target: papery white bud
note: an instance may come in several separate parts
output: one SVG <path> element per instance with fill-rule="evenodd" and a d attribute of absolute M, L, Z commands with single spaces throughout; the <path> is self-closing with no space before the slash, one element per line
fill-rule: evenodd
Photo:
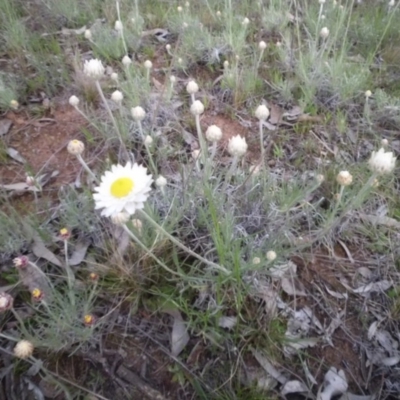
<path fill-rule="evenodd" d="M 329 35 L 329 29 L 327 27 L 323 27 L 320 32 L 320 36 L 324 39 L 326 39 Z"/>
<path fill-rule="evenodd" d="M 179 7 L 178 5 L 177 10 L 180 14 L 183 10 L 184 9 L 180 6 Z"/>
<path fill-rule="evenodd" d="M 80 101 L 78 97 L 74 95 L 72 95 L 69 99 L 69 104 L 74 107 L 77 107 L 78 106 Z"/>
<path fill-rule="evenodd" d="M 242 25 L 247 26 L 250 22 L 250 20 L 246 17 L 245 17 L 242 22 Z"/>
<path fill-rule="evenodd" d="M 373 151 L 370 159 L 368 163 L 371 170 L 379 174 L 385 174 L 390 173 L 394 170 L 396 162 L 396 157 L 394 157 L 393 152 L 385 152 L 384 148 L 380 148 L 377 152 Z"/>
<path fill-rule="evenodd" d="M 277 255 L 275 251 L 271 250 L 267 252 L 266 255 L 267 260 L 271 262 L 275 260 L 277 257 Z"/>
<path fill-rule="evenodd" d="M 252 261 L 253 265 L 257 265 L 261 263 L 261 259 L 258 257 L 254 257 Z"/>
<path fill-rule="evenodd" d="M 390 6 L 388 7 L 393 7 L 395 4 L 395 0 L 390 0 L 388 4 Z"/>
<path fill-rule="evenodd" d="M 131 108 L 131 112 L 132 116 L 135 121 L 141 121 L 145 118 L 146 114 L 145 110 L 142 107 L 138 106 L 137 107 Z"/>
<path fill-rule="evenodd" d="M 68 143 L 67 150 L 70 154 L 75 155 L 79 155 L 83 153 L 85 147 L 83 142 L 75 139 L 73 140 L 72 140 Z"/>
<path fill-rule="evenodd" d="M 340 171 L 336 178 L 337 181 L 339 185 L 344 186 L 349 186 L 352 182 L 353 178 L 351 174 L 347 171 Z"/>
<path fill-rule="evenodd" d="M 24 359 L 29 358 L 33 353 L 34 347 L 32 343 L 26 340 L 22 340 L 18 342 L 14 348 L 14 355 L 19 358 Z"/>
<path fill-rule="evenodd" d="M 112 93 L 111 98 L 114 102 L 120 105 L 123 99 L 123 93 L 121 91 L 117 90 Z"/>
<path fill-rule="evenodd" d="M 118 82 L 118 73 L 114 72 L 110 75 L 111 80 L 116 81 L 114 82 Z"/>
<path fill-rule="evenodd" d="M 277 47 L 281 47 L 282 46 L 282 42 L 281 41 L 277 41 L 276 44 Z"/>
<path fill-rule="evenodd" d="M 14 100 L 11 100 L 10 103 L 10 107 L 15 110 L 17 110 L 19 106 L 19 105 L 18 101 Z"/>
<path fill-rule="evenodd" d="M 125 55 L 122 60 L 122 64 L 126 67 L 129 67 L 132 62 L 131 58 L 127 55 Z"/>
<path fill-rule="evenodd" d="M 210 125 L 212 126 L 209 126 L 205 133 L 207 140 L 208 140 L 212 142 L 216 142 L 222 139 L 222 131 L 219 127 L 215 125 Z"/>
<path fill-rule="evenodd" d="M 182 29 L 187 29 L 189 25 L 188 24 L 187 22 L 183 22 L 182 27 L 184 28 Z"/>
<path fill-rule="evenodd" d="M 366 90 L 368 91 L 365 91 L 365 97 L 368 98 L 372 96 L 372 92 L 370 90 Z"/>
<path fill-rule="evenodd" d="M 149 70 L 151 69 L 153 65 L 151 61 L 150 60 L 146 60 L 144 63 L 144 67 Z"/>
<path fill-rule="evenodd" d="M 225 60 L 223 64 L 223 65 L 225 69 L 229 67 L 229 61 Z"/>
<path fill-rule="evenodd" d="M 241 137 L 240 135 L 236 135 L 229 140 L 228 146 L 228 150 L 229 154 L 235 157 L 240 157 L 244 155 L 246 153 L 248 146 L 246 142 L 246 139 Z"/>
<path fill-rule="evenodd" d="M 171 75 L 170 77 L 170 81 L 173 85 L 176 81 L 176 77 L 173 75 Z"/>
<path fill-rule="evenodd" d="M 165 187 L 167 184 L 167 180 L 164 176 L 160 175 L 156 180 L 155 182 L 156 186 L 157 186 L 161 188 Z"/>
<path fill-rule="evenodd" d="M 319 4 L 325 4 L 325 1 L 327 0 L 319 0 Z"/>
<path fill-rule="evenodd" d="M 321 20 L 325 20 L 326 18 L 326 17 L 323 13 L 321 16 Z"/>
<path fill-rule="evenodd" d="M 382 147 L 386 147 L 390 144 L 389 143 L 388 139 L 384 138 L 381 140 L 381 143 Z"/>
<path fill-rule="evenodd" d="M 122 225 L 126 224 L 129 220 L 130 216 L 131 215 L 124 211 L 111 215 L 111 221 L 116 225 Z"/>
<path fill-rule="evenodd" d="M 270 113 L 268 109 L 264 104 L 258 106 L 255 112 L 255 115 L 259 120 L 264 121 L 269 117 Z"/>
<path fill-rule="evenodd" d="M 183 62 L 182 58 L 178 58 L 177 60 L 178 64 L 182 64 Z"/>
<path fill-rule="evenodd" d="M 260 41 L 258 45 L 258 46 L 261 51 L 265 50 L 267 46 L 266 42 L 262 41 Z"/>
<path fill-rule="evenodd" d="M 84 33 L 84 35 L 85 39 L 90 40 L 92 39 L 92 33 L 90 29 L 86 29 Z"/>
<path fill-rule="evenodd" d="M 105 69 L 102 63 L 99 59 L 91 59 L 90 61 L 86 60 L 84 64 L 83 71 L 85 75 L 93 79 L 98 80 L 104 75 Z"/>
<path fill-rule="evenodd" d="M 217 17 L 221 17 L 222 13 L 221 15 L 221 11 L 217 11 L 216 14 Z"/>
<path fill-rule="evenodd" d="M 192 81 L 189 81 L 186 87 L 186 89 L 189 94 L 193 94 L 198 92 L 199 91 L 199 87 L 195 81 L 191 80 Z"/>
<path fill-rule="evenodd" d="M 26 178 L 26 184 L 31 187 L 35 186 L 36 181 L 34 177 L 30 175 L 27 175 Z"/>
<path fill-rule="evenodd" d="M 146 135 L 144 142 L 145 145 L 149 146 L 153 143 L 153 139 L 150 135 Z"/>
<path fill-rule="evenodd" d="M 191 113 L 196 116 L 197 115 L 201 115 L 204 111 L 204 106 L 201 101 L 197 100 L 195 100 L 192 104 L 190 108 Z"/>
<path fill-rule="evenodd" d="M 185 7 L 188 8 L 190 7 L 190 4 L 187 0 L 185 3 Z"/>
<path fill-rule="evenodd" d="M 117 20 L 116 22 L 115 20 L 115 24 L 114 28 L 116 31 L 121 32 L 123 29 L 123 25 L 121 21 L 120 20 Z"/>
<path fill-rule="evenodd" d="M 171 49 L 171 45 L 169 44 L 166 45 L 166 50 L 169 52 Z"/>

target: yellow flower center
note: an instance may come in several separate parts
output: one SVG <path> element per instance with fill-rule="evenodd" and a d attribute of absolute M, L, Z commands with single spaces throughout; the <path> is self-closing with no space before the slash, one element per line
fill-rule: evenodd
<path fill-rule="evenodd" d="M 84 322 L 87 324 L 91 324 L 93 321 L 93 316 L 91 315 L 85 315 L 84 318 Z"/>
<path fill-rule="evenodd" d="M 35 299 L 39 299 L 41 297 L 42 293 L 40 289 L 36 288 L 32 290 L 32 297 Z"/>
<path fill-rule="evenodd" d="M 127 177 L 123 177 L 116 180 L 112 183 L 111 188 L 111 193 L 114 197 L 118 198 L 122 198 L 128 195 L 132 190 L 134 186 L 134 183 L 132 179 Z"/>

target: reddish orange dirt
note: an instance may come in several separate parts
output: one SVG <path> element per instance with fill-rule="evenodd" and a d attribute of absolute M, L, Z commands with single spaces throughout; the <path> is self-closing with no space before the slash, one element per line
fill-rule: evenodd
<path fill-rule="evenodd" d="M 81 138 L 81 128 L 87 124 L 84 118 L 75 110 L 69 106 L 59 106 L 46 117 L 35 119 L 31 118 L 24 112 L 8 112 L 4 117 L 14 122 L 10 130 L 3 138 L 5 147 L 15 149 L 26 160 L 26 164 L 20 163 L 9 157 L 0 163 L 0 184 L 8 184 L 25 182 L 27 173 L 36 176 L 46 173 L 59 172 L 57 176 L 44 186 L 41 196 L 56 192 L 61 186 L 74 182 L 81 167 L 76 158 L 67 152 L 66 146 L 71 139 Z M 32 194 L 26 193 L 19 200 L 28 201 Z"/>

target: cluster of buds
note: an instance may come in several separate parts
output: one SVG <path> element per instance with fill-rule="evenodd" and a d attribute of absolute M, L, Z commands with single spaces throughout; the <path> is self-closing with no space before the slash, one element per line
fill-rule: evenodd
<path fill-rule="evenodd" d="M 18 256 L 20 257 L 16 257 L 13 261 L 14 266 L 17 268 L 24 269 L 29 264 L 29 260 L 27 256 Z"/>
<path fill-rule="evenodd" d="M 0 312 L 3 312 L 12 308 L 13 306 L 13 297 L 9 294 L 4 292 L 0 292 Z"/>

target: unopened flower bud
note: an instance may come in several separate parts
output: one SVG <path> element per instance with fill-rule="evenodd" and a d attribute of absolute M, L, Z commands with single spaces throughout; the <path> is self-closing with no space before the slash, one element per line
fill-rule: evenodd
<path fill-rule="evenodd" d="M 122 59 L 122 63 L 124 66 L 125 67 L 129 67 L 132 63 L 132 62 L 131 58 L 127 55 L 125 55 Z"/>
<path fill-rule="evenodd" d="M 72 95 L 69 99 L 69 104 L 74 107 L 77 107 L 78 106 L 80 101 L 78 97 L 74 95 Z"/>
<path fill-rule="evenodd" d="M 116 22 L 115 20 L 115 24 L 114 28 L 116 31 L 121 32 L 123 29 L 123 25 L 121 21 L 120 20 L 117 20 Z"/>
<path fill-rule="evenodd" d="M 372 92 L 370 90 L 366 90 L 368 91 L 365 91 L 365 97 L 368 98 L 372 96 Z"/>
<path fill-rule="evenodd" d="M 0 292 L 0 312 L 3 312 L 8 310 L 12 308 L 13 304 L 13 297 L 9 294 L 5 292 Z"/>
<path fill-rule="evenodd" d="M 242 22 L 242 25 L 247 26 L 250 22 L 250 20 L 246 17 L 245 17 Z"/>
<path fill-rule="evenodd" d="M 73 140 L 72 140 L 68 143 L 67 150 L 70 154 L 74 155 L 78 155 L 82 154 L 85 148 L 84 144 L 80 141 L 75 139 Z"/>
<path fill-rule="evenodd" d="M 257 265 L 261 263 L 261 259 L 258 257 L 254 257 L 252 261 L 253 265 Z"/>
<path fill-rule="evenodd" d="M 60 236 L 61 239 L 67 241 L 65 240 L 69 240 L 71 236 L 71 232 L 66 228 L 62 228 L 59 232 Z"/>
<path fill-rule="evenodd" d="M 259 105 L 256 110 L 255 112 L 255 116 L 261 121 L 265 121 L 269 117 L 270 113 L 268 109 L 265 105 Z"/>
<path fill-rule="evenodd" d="M 264 41 L 260 41 L 258 46 L 261 51 L 265 50 L 267 46 L 267 45 Z"/>
<path fill-rule="evenodd" d="M 132 116 L 135 121 L 141 121 L 145 118 L 146 114 L 145 110 L 142 107 L 138 106 L 133 108 L 132 107 L 131 112 Z"/>
<path fill-rule="evenodd" d="M 347 171 L 341 171 L 337 176 L 336 181 L 337 179 L 338 184 L 342 186 L 349 186 L 352 182 L 353 178 L 351 174 Z"/>
<path fill-rule="evenodd" d="M 228 146 L 228 150 L 229 154 L 235 157 L 240 157 L 244 155 L 246 153 L 248 146 L 246 142 L 246 139 L 241 137 L 240 135 L 236 135 L 229 140 Z"/>
<path fill-rule="evenodd" d="M 204 111 L 204 106 L 201 101 L 197 100 L 195 100 L 192 104 L 190 108 L 191 113 L 196 116 L 199 115 L 201 115 Z"/>
<path fill-rule="evenodd" d="M 110 76 L 111 80 L 112 80 L 116 82 L 118 82 L 118 73 L 114 72 L 113 73 L 112 72 Z"/>
<path fill-rule="evenodd" d="M 14 355 L 19 358 L 24 359 L 29 358 L 33 353 L 34 347 L 32 343 L 26 340 L 20 340 L 14 348 Z"/>
<path fill-rule="evenodd" d="M 144 67 L 149 70 L 151 69 L 153 65 L 151 61 L 150 60 L 146 60 L 144 63 Z"/>
<path fill-rule="evenodd" d="M 36 288 L 31 291 L 32 300 L 37 302 L 42 300 L 44 298 L 44 294 L 43 291 L 38 288 Z"/>
<path fill-rule="evenodd" d="M 209 126 L 205 133 L 207 140 L 208 140 L 212 142 L 216 142 L 222 139 L 222 131 L 219 127 L 215 125 L 210 125 L 212 126 Z"/>
<path fill-rule="evenodd" d="M 138 219 L 132 219 L 132 226 L 139 232 L 141 232 L 143 225 L 142 221 Z"/>
<path fill-rule="evenodd" d="M 29 260 L 27 256 L 21 256 L 14 258 L 13 263 L 16 268 L 20 268 L 22 269 L 26 267 L 29 263 Z"/>
<path fill-rule="evenodd" d="M 92 33 L 90 29 L 86 29 L 84 33 L 84 35 L 85 39 L 90 40 L 92 39 Z"/>
<path fill-rule="evenodd" d="M 167 180 L 164 176 L 160 175 L 156 180 L 155 182 L 156 186 L 160 187 L 158 188 L 162 188 L 165 187 L 167 184 Z"/>
<path fill-rule="evenodd" d="M 153 142 L 153 138 L 149 135 L 146 135 L 145 140 L 144 138 L 144 143 L 146 146 L 150 146 Z"/>
<path fill-rule="evenodd" d="M 277 257 L 277 255 L 275 251 L 271 250 L 267 252 L 266 255 L 267 260 L 271 262 L 275 260 Z"/>
<path fill-rule="evenodd" d="M 327 27 L 323 27 L 320 32 L 320 36 L 324 39 L 326 39 L 329 35 L 329 29 Z"/>
<path fill-rule="evenodd" d="M 193 94 L 198 92 L 199 91 L 199 87 L 197 83 L 194 81 L 192 80 L 187 84 L 186 89 L 189 94 Z"/>
<path fill-rule="evenodd" d="M 92 60 L 87 60 L 85 61 L 83 71 L 85 75 L 93 79 L 98 80 L 104 75 L 105 69 L 102 63 L 99 59 L 90 59 Z"/>
<path fill-rule="evenodd" d="M 96 320 L 96 318 L 91 314 L 86 314 L 83 319 L 84 325 L 87 326 L 93 326 L 95 324 Z"/>
<path fill-rule="evenodd" d="M 111 98 L 116 104 L 121 105 L 123 98 L 123 93 L 121 91 L 117 90 L 112 93 Z"/>
<path fill-rule="evenodd" d="M 17 110 L 19 106 L 19 105 L 18 101 L 14 100 L 11 100 L 10 103 L 10 107 L 15 110 Z"/>

